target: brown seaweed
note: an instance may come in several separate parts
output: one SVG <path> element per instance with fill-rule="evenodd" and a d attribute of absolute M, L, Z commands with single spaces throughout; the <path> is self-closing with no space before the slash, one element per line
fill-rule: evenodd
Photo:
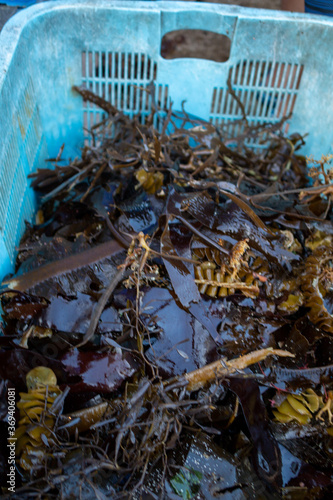
<path fill-rule="evenodd" d="M 35 222 L 28 226 L 19 247 L 15 273 L 3 282 L 1 292 L 3 319 L 0 356 L 1 402 L 3 406 L 7 385 L 25 391 L 19 409 L 27 404 L 26 374 L 38 365 L 55 372 L 60 398 L 51 415 L 44 388 L 35 406 L 45 419 L 31 423 L 36 445 L 36 460 L 25 470 L 17 462 L 22 475 L 18 498 L 26 498 L 34 490 L 38 496 L 77 496 L 78 487 L 85 497 L 140 498 L 212 498 L 237 495 L 241 498 L 295 498 L 300 495 L 323 499 L 332 486 L 330 445 L 315 449 L 315 439 L 329 443 L 332 415 L 332 370 L 333 340 L 331 324 L 333 311 L 332 276 L 332 177 L 328 156 L 313 162 L 311 170 L 298 151 L 304 139 L 296 134 L 286 138 L 282 132 L 287 116 L 278 124 L 251 126 L 244 116 L 240 137 L 227 138 L 224 129 L 172 109 L 161 110 L 149 87 L 145 92 L 153 107 L 147 119 L 131 118 L 88 89 L 74 87 L 74 91 L 106 112 L 105 119 L 91 129 L 91 143 L 83 148 L 81 158 L 67 163 L 61 146 L 52 169 L 40 169 L 30 177 L 42 201 Z M 20 429 L 27 447 L 33 441 L 23 422 Z M 304 423 L 297 435 L 293 415 Z M 313 186 L 307 184 L 306 172 L 312 177 Z M 274 419 L 274 411 L 288 418 Z M 249 146 L 261 140 L 261 149 Z M 229 92 L 242 105 L 230 85 Z"/>

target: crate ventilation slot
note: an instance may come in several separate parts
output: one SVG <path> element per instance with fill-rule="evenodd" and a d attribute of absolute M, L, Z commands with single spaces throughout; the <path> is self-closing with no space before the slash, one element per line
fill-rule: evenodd
<path fill-rule="evenodd" d="M 152 104 L 151 97 L 146 90 L 150 83 L 157 79 L 157 64 L 148 55 L 139 53 L 83 51 L 82 56 L 82 83 L 87 88 L 108 101 L 129 116 L 139 115 L 142 123 L 150 113 Z M 91 137 L 88 130 L 105 118 L 105 113 L 97 106 L 89 102 L 83 102 L 83 119 L 85 143 L 89 145 Z M 166 106 L 169 101 L 167 85 L 156 85 L 155 92 L 155 97 L 162 107 Z"/>
<path fill-rule="evenodd" d="M 4 153 L 0 168 L 0 232 L 3 236 L 4 242 L 13 263 L 15 255 L 12 250 L 18 243 L 24 229 L 25 221 L 30 219 L 34 211 L 34 193 L 28 188 L 27 175 L 39 165 L 41 158 L 47 158 L 46 143 L 41 131 L 41 125 L 39 112 L 35 99 L 35 95 L 32 81 L 30 78 L 17 102 L 17 106 L 13 114 L 13 121 L 16 125 L 9 138 Z"/>
<path fill-rule="evenodd" d="M 229 69 L 228 79 L 231 83 L 233 90 L 243 104 L 249 123 L 253 124 L 276 123 L 285 115 L 291 114 L 295 106 L 300 86 L 303 70 L 303 65 L 293 64 L 281 62 L 257 61 L 244 60 Z M 216 125 L 222 125 L 229 137 L 234 137 L 242 133 L 243 128 L 241 124 L 233 122 L 242 119 L 242 111 L 233 96 L 228 92 L 227 84 L 223 87 L 215 87 L 213 91 L 210 113 L 210 121 Z M 260 148 L 260 145 L 253 142 L 248 144 L 249 147 Z M 286 124 L 284 132 L 288 130 L 288 124 Z"/>

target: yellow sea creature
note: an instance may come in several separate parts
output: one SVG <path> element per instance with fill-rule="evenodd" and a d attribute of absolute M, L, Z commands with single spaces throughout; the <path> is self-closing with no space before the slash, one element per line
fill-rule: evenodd
<path fill-rule="evenodd" d="M 62 392 L 57 385 L 57 379 L 55 373 L 49 368 L 42 366 L 38 366 L 28 372 L 26 376 L 27 393 L 20 393 L 20 400 L 17 404 L 20 414 L 20 418 L 15 435 L 17 439 L 16 446 L 16 455 L 18 463 L 23 470 L 30 471 L 41 468 L 47 455 L 47 448 L 52 442 L 52 432 L 55 424 L 56 414 L 52 409 L 54 402 Z"/>

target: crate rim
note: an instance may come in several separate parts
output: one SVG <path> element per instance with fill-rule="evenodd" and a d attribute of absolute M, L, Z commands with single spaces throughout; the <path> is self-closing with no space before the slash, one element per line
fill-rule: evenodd
<path fill-rule="evenodd" d="M 326 16 L 319 15 L 311 16 L 308 14 L 258 8 L 253 8 L 231 5 L 212 3 L 201 3 L 190 1 L 164 0 L 62 0 L 50 1 L 33 5 L 17 13 L 6 22 L 0 34 L 0 97 L 7 70 L 23 30 L 26 25 L 33 20 L 48 13 L 52 12 L 75 9 L 87 9 L 96 10 L 100 8 L 111 10 L 125 10 L 165 12 L 187 12 L 189 11 L 199 13 L 208 11 L 219 14 L 231 15 L 240 18 L 267 20 L 277 20 L 287 22 L 303 22 L 308 25 L 313 24 L 327 26 L 333 26 L 333 18 Z"/>

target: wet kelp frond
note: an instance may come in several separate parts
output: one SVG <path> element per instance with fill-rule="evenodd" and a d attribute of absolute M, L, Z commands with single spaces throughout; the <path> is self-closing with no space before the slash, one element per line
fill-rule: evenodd
<path fill-rule="evenodd" d="M 154 106 L 148 117 L 129 117 L 86 88 L 73 89 L 105 112 L 105 118 L 91 130 L 91 139 L 83 148 L 81 158 L 67 163 L 61 147 L 52 169 L 40 169 L 30 177 L 41 201 L 35 223 L 28 226 L 20 244 L 14 275 L 5 278 L 1 290 L 4 335 L 0 339 L 1 398 L 5 401 L 5 387 L 13 385 L 20 391 L 17 464 L 21 479 L 17 498 L 76 498 L 79 491 L 82 498 L 217 498 L 234 493 L 239 498 L 297 498 L 305 493 L 311 498 L 324 498 L 332 486 L 332 311 L 332 223 L 330 158 L 324 157 L 309 170 L 306 159 L 298 154 L 304 138 L 283 135 L 287 117 L 278 124 L 251 126 L 245 118 L 240 136 L 231 139 L 223 128 L 171 109 L 160 109 L 147 89 Z M 289 475 L 289 463 L 297 461 L 297 468 Z M 31 372 L 40 386 L 30 386 Z"/>

